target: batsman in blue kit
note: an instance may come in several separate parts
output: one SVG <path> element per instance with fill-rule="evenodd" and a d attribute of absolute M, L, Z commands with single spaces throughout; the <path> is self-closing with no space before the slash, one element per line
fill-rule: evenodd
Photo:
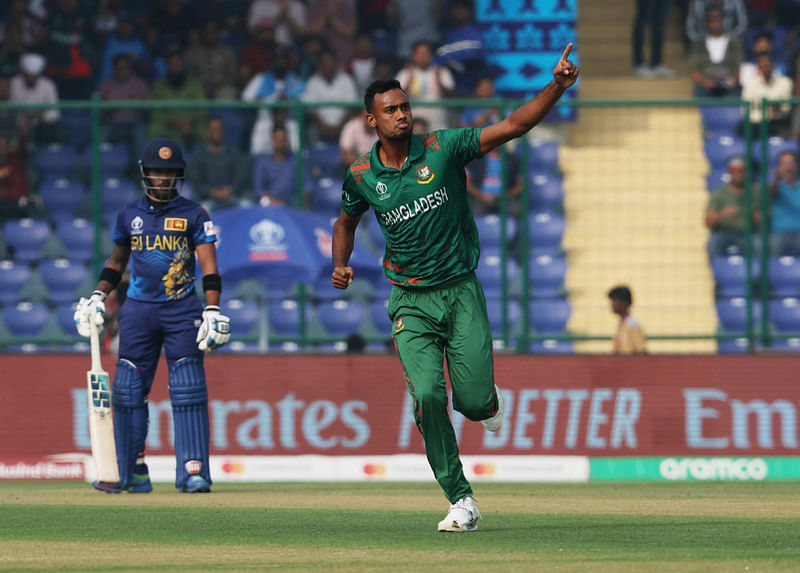
<path fill-rule="evenodd" d="M 220 314 L 221 279 L 217 267 L 214 228 L 206 209 L 180 195 L 178 189 L 184 178 L 185 164 L 180 146 L 172 139 L 160 138 L 151 141 L 144 147 L 139 164 L 145 196 L 123 208 L 117 217 L 113 238 L 114 248 L 100 275 L 96 290 L 87 298 L 80 298 L 74 320 L 80 334 L 89 337 L 91 320 L 102 327 L 107 294 L 117 287 L 130 261 L 130 280 L 125 301 L 119 315 L 119 355 L 112 387 L 113 420 L 120 482 L 113 484 L 94 482 L 94 488 L 111 493 L 127 492 L 144 493 L 153 490 L 144 454 L 148 425 L 148 399 L 162 347 L 166 357 L 173 417 L 177 468 L 175 485 L 182 493 L 210 492 L 208 395 L 203 360 L 204 354 L 226 343 L 230 337 L 229 318 Z M 202 282 L 207 304 L 204 308 L 195 291 L 195 255 L 203 273 Z"/>

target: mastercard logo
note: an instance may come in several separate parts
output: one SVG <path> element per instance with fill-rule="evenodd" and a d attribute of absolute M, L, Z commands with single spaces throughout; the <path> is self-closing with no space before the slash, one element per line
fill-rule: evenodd
<path fill-rule="evenodd" d="M 382 464 L 365 464 L 363 470 L 366 475 L 383 476 L 386 472 L 386 467 Z"/>
<path fill-rule="evenodd" d="M 493 464 L 488 463 L 482 464 L 480 463 L 475 465 L 473 468 L 474 473 L 477 475 L 492 476 L 495 472 L 495 468 Z"/>
<path fill-rule="evenodd" d="M 172 151 L 169 147 L 165 146 L 163 146 L 158 150 L 158 154 L 160 158 L 166 160 L 171 158 L 172 156 Z"/>
<path fill-rule="evenodd" d="M 222 466 L 223 472 L 227 474 L 240 474 L 244 473 L 245 469 L 245 465 L 241 462 L 233 461 L 226 461 Z"/>

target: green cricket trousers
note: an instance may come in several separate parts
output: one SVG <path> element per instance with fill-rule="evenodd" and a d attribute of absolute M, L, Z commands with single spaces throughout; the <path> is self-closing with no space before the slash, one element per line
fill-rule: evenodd
<path fill-rule="evenodd" d="M 464 475 L 455 434 L 448 412 L 448 397 L 444 372 L 444 358 L 446 358 L 452 392 L 453 408 L 474 422 L 491 417 L 498 410 L 494 390 L 492 342 L 484 292 L 475 272 L 435 287 L 407 288 L 396 286 L 392 289 L 388 310 L 393 323 L 393 337 L 404 371 L 405 382 L 414 402 L 414 414 L 417 426 L 423 437 L 428 461 L 436 478 L 451 504 L 473 493 L 471 487 Z"/>

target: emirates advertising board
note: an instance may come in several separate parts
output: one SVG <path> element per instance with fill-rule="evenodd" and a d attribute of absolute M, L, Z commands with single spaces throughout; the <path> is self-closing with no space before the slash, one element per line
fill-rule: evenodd
<path fill-rule="evenodd" d="M 455 412 L 453 418 L 467 477 L 477 481 L 700 480 L 797 480 L 800 476 L 798 357 L 788 356 L 701 356 L 681 357 L 517 356 L 495 356 L 496 381 L 504 393 L 507 417 L 500 431 L 492 434 Z M 256 356 L 212 355 L 205 359 L 210 399 L 212 477 L 217 481 L 433 480 L 424 455 L 424 447 L 412 416 L 412 406 L 396 356 Z M 89 357 L 69 355 L 5 355 L 0 358 L 4 380 L 0 388 L 0 479 L 92 479 L 85 376 Z M 153 479 L 161 482 L 174 480 L 173 433 L 165 364 L 161 362 L 150 397 L 150 425 L 146 449 Z M 103 361 L 113 377 L 115 357 L 105 356 Z"/>

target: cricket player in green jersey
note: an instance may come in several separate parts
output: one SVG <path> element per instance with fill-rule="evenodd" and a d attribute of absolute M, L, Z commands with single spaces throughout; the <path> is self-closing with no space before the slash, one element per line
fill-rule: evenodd
<path fill-rule="evenodd" d="M 467 199 L 465 164 L 530 130 L 544 118 L 566 90 L 576 82 L 580 71 L 568 58 L 573 46 L 568 44 L 553 72 L 554 79 L 544 89 L 501 121 L 483 128 L 443 129 L 423 134 L 412 134 L 412 114 L 408 97 L 396 80 L 377 80 L 367 88 L 365 96 L 366 120 L 379 137 L 371 151 L 350 165 L 343 186 L 342 207 L 333 229 L 333 285 L 345 290 L 355 277 L 348 263 L 353 248 L 355 231 L 362 215 L 372 206 L 386 241 L 383 263 L 385 276 L 394 284 L 387 309 L 393 322 L 393 339 L 403 367 L 405 382 L 414 402 L 414 417 L 424 440 L 427 459 L 451 506 L 447 515 L 438 525 L 438 531 L 474 531 L 480 518 L 471 487 L 463 472 L 455 433 L 447 411 L 448 399 L 443 365 L 446 357 L 452 391 L 453 407 L 470 420 L 480 421 L 488 431 L 497 431 L 503 423 L 503 398 L 494 383 L 491 333 L 483 290 L 475 274 L 479 256 L 478 232 Z"/>

